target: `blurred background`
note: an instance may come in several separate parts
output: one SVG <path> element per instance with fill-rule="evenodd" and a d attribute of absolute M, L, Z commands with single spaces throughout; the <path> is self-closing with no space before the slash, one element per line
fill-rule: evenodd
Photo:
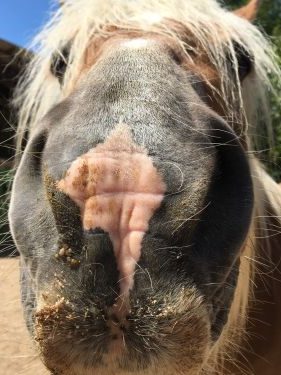
<path fill-rule="evenodd" d="M 14 137 L 17 121 L 16 116 L 11 110 L 9 99 L 19 76 L 29 57 L 19 52 L 19 47 L 27 48 L 33 38 L 48 19 L 50 14 L 57 8 L 57 0 L 1 0 L 0 5 L 1 20 L 0 25 L 0 256 L 15 255 L 15 250 L 9 232 L 7 222 L 7 211 L 9 196 L 9 188 L 11 184 L 14 153 Z M 271 109 L 273 132 L 271 143 L 265 130 L 261 129 L 258 138 L 258 148 L 257 153 L 269 172 L 277 181 L 281 181 L 281 84 L 272 80 L 276 95 L 269 93 Z M 281 65 L 281 0 L 263 0 L 257 19 L 255 22 L 261 30 L 269 36 L 273 42 L 276 53 Z M 231 10 L 246 4 L 248 0 L 226 0 L 222 3 Z"/>

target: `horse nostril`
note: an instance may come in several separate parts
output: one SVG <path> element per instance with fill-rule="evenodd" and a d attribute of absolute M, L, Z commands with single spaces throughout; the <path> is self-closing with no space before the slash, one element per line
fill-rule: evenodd
<path fill-rule="evenodd" d="M 46 190 L 47 196 L 53 215 L 58 233 L 59 233 L 59 244 L 60 248 L 67 244 L 69 248 L 76 252 L 78 251 L 80 252 L 83 246 L 82 239 L 82 231 L 81 216 L 79 208 L 72 199 L 71 199 L 65 194 L 58 189 L 55 180 L 50 176 L 46 170 L 44 172 L 44 185 Z"/>

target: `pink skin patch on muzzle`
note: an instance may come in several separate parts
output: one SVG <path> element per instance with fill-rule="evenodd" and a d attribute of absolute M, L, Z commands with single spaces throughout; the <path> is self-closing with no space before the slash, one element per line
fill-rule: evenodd
<path fill-rule="evenodd" d="M 67 171 L 66 176 L 57 183 L 57 187 L 71 198 L 80 208 L 84 230 L 100 228 L 108 233 L 112 242 L 120 276 L 120 296 L 123 301 L 127 299 L 129 292 L 133 288 L 135 267 L 140 258 L 141 252 L 141 242 L 149 226 L 149 221 L 160 205 L 166 190 L 166 186 L 153 164 L 145 149 L 134 142 L 129 127 L 124 124 L 119 124 L 110 134 L 105 142 L 97 146 L 75 160 Z"/>

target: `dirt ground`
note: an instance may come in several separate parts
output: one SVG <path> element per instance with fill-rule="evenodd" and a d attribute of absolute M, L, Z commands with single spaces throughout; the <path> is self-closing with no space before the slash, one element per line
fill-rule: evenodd
<path fill-rule="evenodd" d="M 45 375 L 49 374 L 41 363 L 33 347 L 23 320 L 20 300 L 19 287 L 19 273 L 18 258 L 0 258 L 0 375 Z"/>

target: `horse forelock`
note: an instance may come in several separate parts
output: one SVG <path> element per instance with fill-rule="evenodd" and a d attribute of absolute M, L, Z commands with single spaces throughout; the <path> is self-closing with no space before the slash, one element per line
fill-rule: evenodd
<path fill-rule="evenodd" d="M 279 69 L 274 59 L 274 55 L 271 46 L 259 30 L 247 21 L 224 9 L 214 0 L 203 0 L 199 2 L 195 0 L 183 1 L 179 0 L 165 1 L 154 0 L 150 1 L 143 0 L 129 2 L 106 0 L 102 4 L 98 1 L 76 0 L 78 1 L 65 1 L 61 7 L 34 41 L 34 48 L 38 51 L 17 91 L 15 102 L 21 107 L 19 132 L 22 133 L 27 126 L 34 127 L 37 121 L 55 104 L 70 92 L 80 73 L 84 63 L 85 53 L 90 42 L 94 37 L 107 36 L 115 32 L 114 28 L 122 28 L 147 32 L 151 31 L 170 36 L 177 42 L 185 47 L 188 42 L 182 40 L 180 31 L 170 22 L 163 22 L 164 19 L 174 20 L 188 28 L 192 38 L 207 55 L 211 65 L 219 72 L 221 81 L 220 94 L 228 111 L 229 118 L 236 116 L 241 125 L 241 133 L 247 132 L 242 112 L 247 110 L 248 106 L 243 105 L 243 92 L 246 92 L 246 101 L 253 96 L 241 87 L 238 77 L 238 68 L 235 53 L 235 44 L 241 45 L 253 59 L 255 63 L 255 86 L 261 87 L 260 94 L 270 86 L 269 73 L 279 75 Z M 68 67 L 62 88 L 52 76 L 50 72 L 50 60 L 54 50 L 59 52 L 69 41 L 71 45 Z M 236 72 L 236 77 L 229 77 L 227 66 L 229 59 L 233 61 Z M 254 110 L 250 113 L 246 113 L 248 122 L 253 126 L 252 115 Z M 237 95 L 240 101 L 240 109 L 239 113 L 232 108 L 237 106 Z M 253 79 L 250 86 L 249 92 L 253 90 Z M 249 82 L 245 82 L 243 86 L 247 86 Z"/>
<path fill-rule="evenodd" d="M 280 69 L 276 63 L 273 50 L 269 42 L 258 29 L 247 21 L 224 9 L 214 0 L 161 0 L 118 1 L 110 0 L 98 1 L 78 0 L 72 1 L 66 0 L 46 27 L 36 39 L 35 43 L 38 54 L 30 64 L 25 77 L 18 88 L 15 101 L 20 108 L 20 120 L 18 134 L 19 142 L 27 128 L 35 129 L 37 121 L 45 115 L 51 107 L 68 95 L 79 80 L 82 71 L 95 62 L 102 47 L 109 39 L 116 36 L 120 30 L 126 30 L 127 34 L 152 33 L 168 38 L 184 48 L 188 57 L 192 59 L 187 47 L 193 49 L 195 44 L 200 47 L 210 64 L 208 72 L 203 72 L 203 63 L 201 59 L 201 72 L 214 94 L 218 92 L 224 104 L 226 119 L 236 119 L 229 124 L 239 124 L 240 128 L 236 132 L 248 142 L 246 148 L 251 150 L 255 142 L 254 136 L 257 123 L 257 108 L 260 107 L 259 112 L 268 113 L 265 97 L 269 87 L 271 87 L 269 73 L 281 79 Z M 254 273 L 254 267 L 251 261 L 254 257 L 257 244 L 256 235 L 256 226 L 261 223 L 262 217 L 266 215 L 266 200 L 271 203 L 273 213 L 280 217 L 281 195 L 273 181 L 268 177 L 264 181 L 264 174 L 261 167 L 253 157 L 250 163 L 256 195 L 255 208 L 252 226 L 242 252 L 239 278 L 234 301 L 231 308 L 229 320 L 221 337 L 213 348 L 211 367 L 217 360 L 217 356 L 226 351 L 224 347 L 231 345 L 242 332 Z M 61 87 L 50 71 L 50 60 L 54 51 L 59 51 L 68 43 L 72 43 L 65 78 Z M 254 61 L 255 69 L 251 78 L 240 83 L 235 48 L 236 43 L 242 46 Z M 229 57 L 234 64 L 236 74 L 230 78 L 227 65 Z M 214 84 L 214 80 L 207 74 L 211 72 L 219 72 L 220 85 Z M 182 35 L 182 26 L 189 31 L 190 41 L 184 39 Z M 264 190 L 274 191 L 276 194 L 265 195 Z M 265 118 L 266 126 L 270 129 L 270 121 Z M 265 222 L 265 235 L 267 223 Z"/>

